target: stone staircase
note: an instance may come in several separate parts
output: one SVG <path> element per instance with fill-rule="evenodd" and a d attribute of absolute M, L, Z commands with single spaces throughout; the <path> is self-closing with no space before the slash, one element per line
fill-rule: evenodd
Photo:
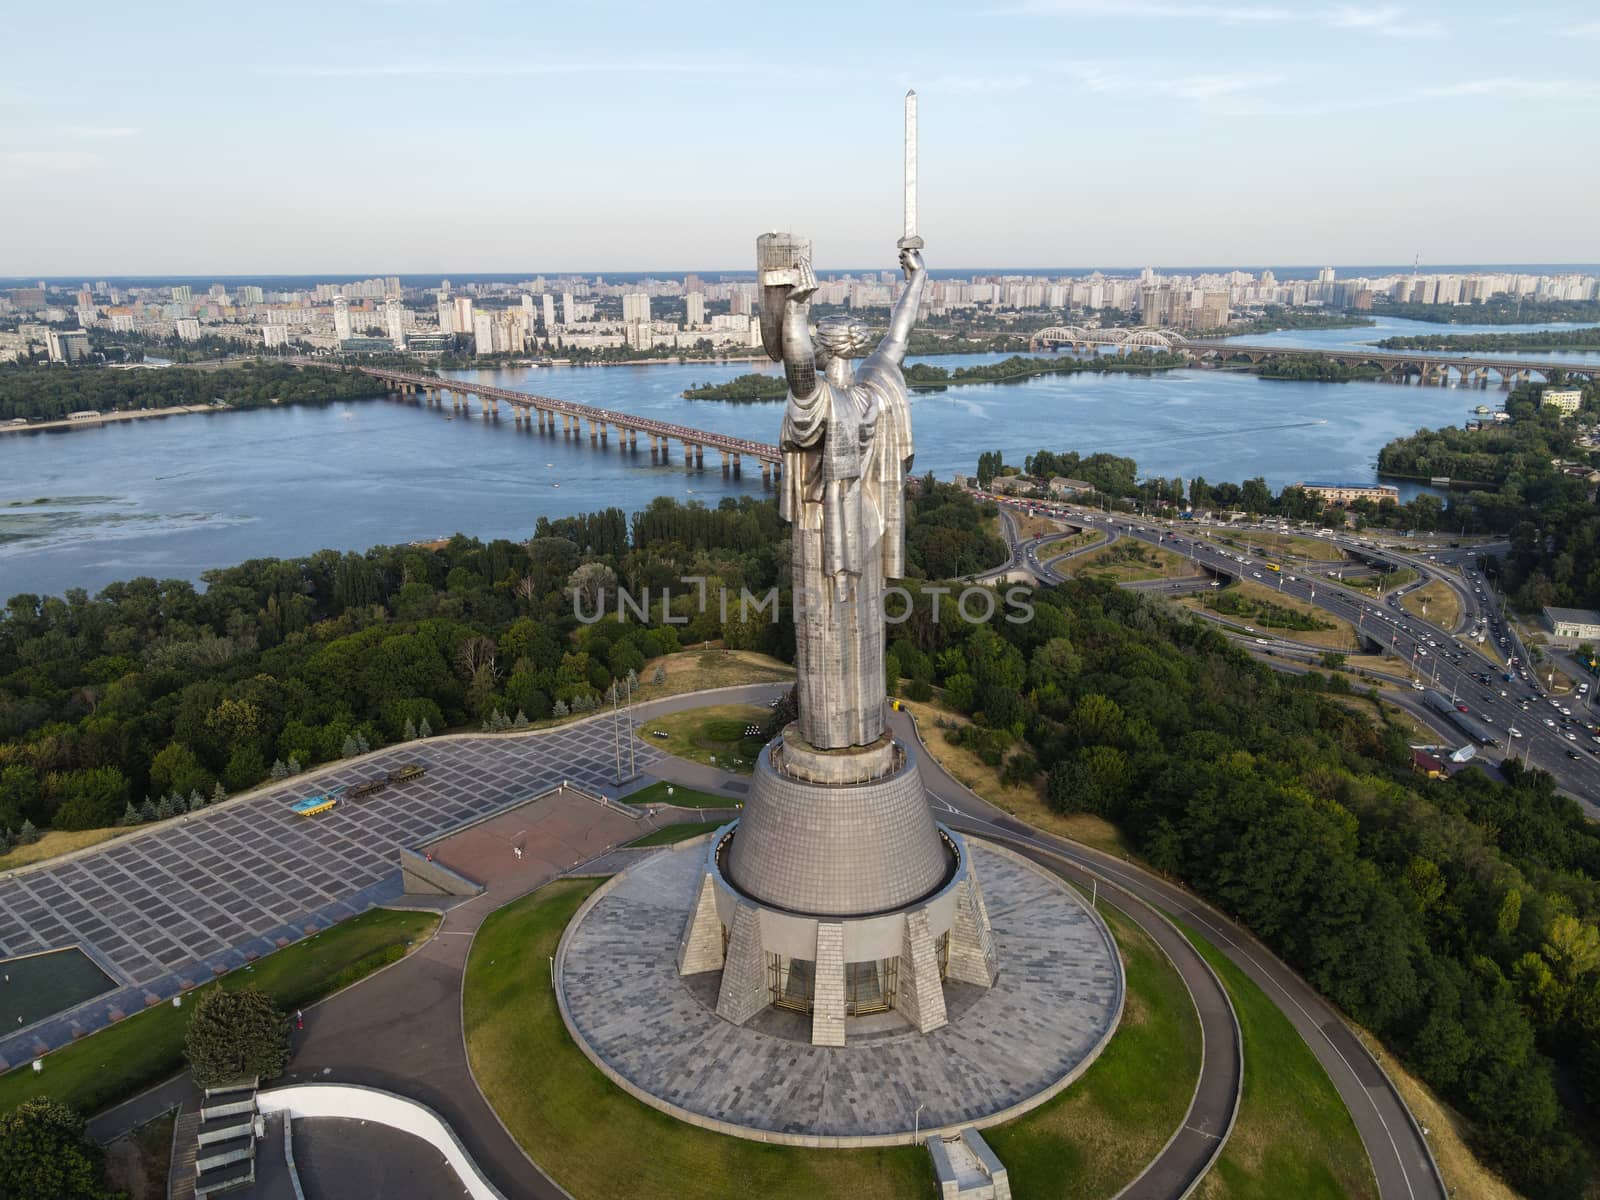
<path fill-rule="evenodd" d="M 258 1081 L 253 1079 L 236 1085 L 206 1089 L 191 1138 L 185 1136 L 178 1151 L 187 1159 L 192 1158 L 193 1196 L 199 1200 L 255 1183 L 255 1142 L 259 1133 L 256 1100 Z"/>
<path fill-rule="evenodd" d="M 938 1183 L 940 1200 L 1011 1200 L 1012 1194 L 1007 1171 L 976 1129 L 968 1126 L 952 1136 L 929 1138 L 926 1144 L 933 1161 Z"/>

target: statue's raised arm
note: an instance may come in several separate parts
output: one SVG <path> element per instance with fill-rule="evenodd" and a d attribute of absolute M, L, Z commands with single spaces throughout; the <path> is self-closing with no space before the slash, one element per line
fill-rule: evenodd
<path fill-rule="evenodd" d="M 926 280 L 926 270 L 919 249 L 905 248 L 900 251 L 900 263 L 907 279 L 907 286 L 892 311 L 889 329 L 874 353 L 898 367 L 903 361 L 911 332 L 920 309 Z"/>

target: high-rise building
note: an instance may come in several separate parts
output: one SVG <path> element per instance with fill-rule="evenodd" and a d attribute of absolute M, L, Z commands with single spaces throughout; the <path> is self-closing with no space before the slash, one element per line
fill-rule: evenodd
<path fill-rule="evenodd" d="M 334 297 L 333 306 L 335 336 L 341 342 L 348 340 L 352 335 L 352 330 L 349 309 L 349 302 L 344 296 Z"/>
<path fill-rule="evenodd" d="M 683 289 L 686 294 L 704 293 L 704 286 L 699 276 L 691 273 L 685 276 L 683 284 Z"/>
<path fill-rule="evenodd" d="M 650 319 L 650 296 L 644 292 L 636 292 L 623 295 L 623 323 L 642 321 L 647 323 Z"/>
<path fill-rule="evenodd" d="M 563 292 L 562 297 L 562 324 L 570 325 L 575 323 L 574 298 L 572 292 Z"/>
<path fill-rule="evenodd" d="M 384 309 L 386 334 L 398 351 L 405 350 L 405 331 L 404 324 L 405 310 L 398 296 L 391 296 L 386 300 Z"/>
<path fill-rule="evenodd" d="M 402 290 L 399 277 L 392 276 L 385 278 L 385 294 L 389 296 L 399 296 Z"/>
<path fill-rule="evenodd" d="M 491 313 L 481 312 L 473 316 L 471 328 L 474 336 L 474 353 L 481 355 L 494 353 L 494 322 Z"/>
<path fill-rule="evenodd" d="M 176 321 L 176 332 L 181 341 L 198 341 L 202 335 L 199 320 L 194 318 L 181 318 Z"/>
<path fill-rule="evenodd" d="M 437 300 L 437 309 L 439 332 L 446 334 L 452 334 L 459 332 L 455 325 L 455 307 L 453 301 L 445 294 L 441 292 Z"/>
<path fill-rule="evenodd" d="M 48 329 L 46 335 L 46 344 L 50 361 L 63 363 L 86 358 L 90 351 L 87 333 L 81 330 L 64 330 Z"/>
<path fill-rule="evenodd" d="M 686 295 L 686 322 L 689 327 L 693 328 L 701 326 L 705 323 L 705 298 L 703 293 L 699 291 L 692 291 Z"/>
<path fill-rule="evenodd" d="M 542 313 L 544 326 L 547 333 L 555 328 L 556 323 L 555 316 L 555 300 L 553 295 L 547 292 L 542 295 Z"/>
<path fill-rule="evenodd" d="M 453 298 L 454 308 L 454 318 L 453 327 L 456 333 L 464 334 L 476 332 L 474 321 L 473 304 L 472 298 L 468 296 L 457 296 Z"/>
<path fill-rule="evenodd" d="M 189 302 L 192 298 L 192 290 L 190 285 L 180 285 L 170 288 L 173 301 L 184 302 Z"/>

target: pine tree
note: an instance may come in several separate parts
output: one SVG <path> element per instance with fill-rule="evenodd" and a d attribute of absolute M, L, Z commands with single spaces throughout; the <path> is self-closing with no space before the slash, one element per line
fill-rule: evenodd
<path fill-rule="evenodd" d="M 139 823 L 140 819 L 139 811 L 133 806 L 130 800 L 127 804 L 124 812 L 116 824 L 122 827 L 130 827 Z"/>
<path fill-rule="evenodd" d="M 665 682 L 665 673 L 663 665 L 658 664 L 653 674 L 652 681 L 653 684 L 661 684 Z"/>
<path fill-rule="evenodd" d="M 218 803 L 227 799 L 228 794 L 219 779 L 215 784 L 211 795 L 209 799 L 209 803 Z M 191 811 L 195 806 L 191 803 Z"/>
<path fill-rule="evenodd" d="M 191 798 L 189 805 L 189 812 L 198 812 L 207 804 L 213 802 L 202 799 L 197 802 L 194 798 Z"/>
<path fill-rule="evenodd" d="M 200 807 L 204 807 L 205 799 L 198 789 L 193 789 L 186 802 L 181 795 L 174 793 L 174 815 L 182 813 Z"/>
<path fill-rule="evenodd" d="M 276 759 L 269 771 L 269 776 L 275 780 L 280 780 L 286 778 L 289 773 L 288 768 L 281 759 Z"/>
<path fill-rule="evenodd" d="M 287 771 L 290 776 L 298 775 L 303 769 L 296 756 L 291 756 L 287 764 Z"/>
<path fill-rule="evenodd" d="M 147 796 L 139 811 L 141 822 L 147 823 L 159 820 L 159 811 L 155 802 Z"/>
<path fill-rule="evenodd" d="M 423 717 L 419 724 L 417 732 L 420 738 L 427 738 L 432 736 L 433 731 L 429 722 L 426 717 Z"/>
<path fill-rule="evenodd" d="M 289 1056 L 286 1018 L 267 994 L 252 986 L 236 990 L 210 988 L 201 992 L 193 1008 L 185 1035 L 185 1054 L 196 1082 L 203 1086 L 214 1086 L 256 1076 L 266 1080 L 282 1073 Z"/>
<path fill-rule="evenodd" d="M 635 669 L 631 668 L 627 671 L 626 681 L 630 688 L 637 689 L 639 685 L 639 677 Z"/>
<path fill-rule="evenodd" d="M 518 729 L 525 728 L 529 725 L 529 721 L 524 712 L 519 708 L 512 722 L 513 727 Z"/>
<path fill-rule="evenodd" d="M 405 723 L 403 734 L 405 740 L 414 740 L 418 735 L 417 727 L 412 719 L 408 717 Z"/>
<path fill-rule="evenodd" d="M 559 717 L 564 717 L 569 715 L 569 707 L 565 701 L 558 699 L 555 703 L 552 711 L 554 716 Z"/>
<path fill-rule="evenodd" d="M 362 733 L 358 732 L 355 735 L 357 749 L 360 754 L 365 754 L 369 752 L 371 748 L 367 740 Z"/>
<path fill-rule="evenodd" d="M 341 756 L 345 758 L 353 757 L 360 751 L 355 736 L 347 734 L 343 741 L 341 751 Z"/>
<path fill-rule="evenodd" d="M 40 836 L 39 832 L 31 820 L 25 819 L 17 834 L 16 841 L 18 845 L 28 845 L 37 842 Z"/>

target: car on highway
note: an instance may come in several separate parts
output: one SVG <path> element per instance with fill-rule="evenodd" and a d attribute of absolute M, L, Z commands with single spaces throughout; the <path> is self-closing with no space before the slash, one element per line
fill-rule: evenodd
<path fill-rule="evenodd" d="M 1412 681 L 1411 686 L 1412 690 L 1421 691 L 1425 690 L 1424 685 L 1418 681 Z"/>
<path fill-rule="evenodd" d="M 1568 758 L 1575 760 L 1582 758 L 1577 751 L 1569 748 L 1566 752 Z"/>
<path fill-rule="evenodd" d="M 1458 703 L 1455 706 L 1459 712 L 1466 713 L 1469 711 L 1469 706 L 1464 703 Z"/>
<path fill-rule="evenodd" d="M 1524 735 L 1515 727 L 1513 726 L 1508 728 L 1508 732 L 1510 736 L 1517 739 L 1521 739 Z"/>
<path fill-rule="evenodd" d="M 1254 640 L 1255 644 L 1264 646 L 1269 644 L 1268 640 L 1257 636 Z"/>
<path fill-rule="evenodd" d="M 1551 728 L 1555 728 L 1556 722 L 1552 719 L 1547 717 L 1543 719 L 1544 725 Z"/>

